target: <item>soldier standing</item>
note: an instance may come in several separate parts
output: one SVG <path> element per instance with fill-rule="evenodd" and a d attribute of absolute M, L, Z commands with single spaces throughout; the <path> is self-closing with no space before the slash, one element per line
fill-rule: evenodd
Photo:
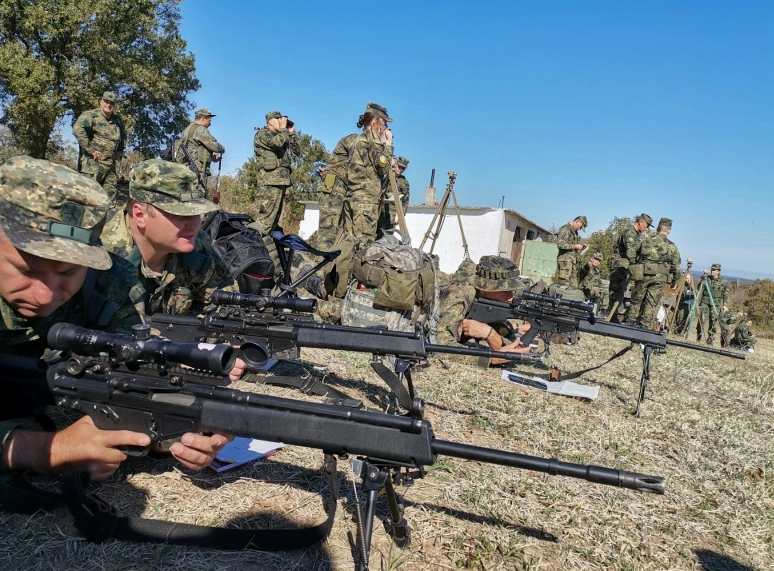
<path fill-rule="evenodd" d="M 254 150 L 257 161 L 257 187 L 254 206 L 254 218 L 266 232 L 271 232 L 277 227 L 285 198 L 289 193 L 293 154 L 299 155 L 300 149 L 293 122 L 278 111 L 272 111 L 266 114 L 266 127 L 258 130 L 254 138 Z"/>
<path fill-rule="evenodd" d="M 718 262 L 711 266 L 710 275 L 702 278 L 697 291 L 698 298 L 699 320 L 697 327 L 697 341 L 701 341 L 702 337 L 706 338 L 707 345 L 713 345 L 716 328 L 719 324 L 719 318 L 722 312 L 728 311 L 728 289 L 727 282 L 720 277 L 721 266 Z"/>
<path fill-rule="evenodd" d="M 676 286 L 676 282 L 680 275 L 680 265 L 681 261 L 679 251 L 675 244 L 668 239 L 672 226 L 672 220 L 663 217 L 659 222 L 656 233 L 645 238 L 641 241 L 637 251 L 636 264 L 630 266 L 631 276 L 636 280 L 632 298 L 632 302 L 627 314 L 627 323 L 634 323 L 650 329 L 656 320 L 658 309 L 662 304 L 664 287 L 667 283 L 673 290 Z"/>
<path fill-rule="evenodd" d="M 200 185 L 206 193 L 208 178 L 211 174 L 210 169 L 211 162 L 220 162 L 222 153 L 225 153 L 225 147 L 219 143 L 212 135 L 209 130 L 214 115 L 206 107 L 195 110 L 195 119 L 182 133 L 180 145 L 185 147 L 194 164 L 191 164 L 182 149 L 177 152 L 175 158 L 176 162 L 189 166 L 197 175 Z"/>
<path fill-rule="evenodd" d="M 346 171 L 352 146 L 359 133 L 353 133 L 339 140 L 330 156 L 327 166 L 319 171 L 323 182 L 320 188 L 319 202 L 319 226 L 313 240 L 309 239 L 318 249 L 325 250 L 333 245 L 343 224 L 343 213 L 346 191 Z"/>
<path fill-rule="evenodd" d="M 587 220 L 586 216 L 578 216 L 573 220 L 560 228 L 557 234 L 557 242 L 558 250 L 556 283 L 563 284 L 574 288 L 578 288 L 577 258 L 579 252 L 585 248 L 587 244 L 580 241 L 578 231 L 587 228 Z"/>
<path fill-rule="evenodd" d="M 117 96 L 114 92 L 106 91 L 101 97 L 98 108 L 86 111 L 80 114 L 73 126 L 72 132 L 79 144 L 79 152 L 78 171 L 96 180 L 103 188 L 109 196 L 111 203 L 115 203 L 117 182 L 116 163 L 122 157 L 126 141 L 126 134 L 123 120 L 115 111 Z"/>
<path fill-rule="evenodd" d="M 396 160 L 393 169 L 395 176 L 395 180 L 403 213 L 405 215 L 409 202 L 410 187 L 408 179 L 403 175 L 410 161 L 401 155 Z M 392 195 L 392 190 L 388 180 L 386 183 L 384 194 L 385 198 L 382 208 L 378 225 L 378 229 L 382 230 L 394 228 L 397 223 L 397 213 L 394 204 L 396 199 Z"/>
<path fill-rule="evenodd" d="M 611 261 L 611 272 L 609 288 L 611 309 L 616 303 L 619 315 L 625 313 L 624 299 L 630 277 L 628 267 L 636 262 L 636 253 L 640 242 L 653 222 L 652 217 L 644 213 L 636 218 L 633 225 L 625 225 L 618 237 Z"/>

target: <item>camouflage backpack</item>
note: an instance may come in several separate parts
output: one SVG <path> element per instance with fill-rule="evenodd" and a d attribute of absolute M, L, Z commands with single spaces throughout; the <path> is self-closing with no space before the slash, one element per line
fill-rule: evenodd
<path fill-rule="evenodd" d="M 439 286 L 433 261 L 430 255 L 405 243 L 398 232 L 389 232 L 364 250 L 359 251 L 353 256 L 351 278 L 342 307 L 342 325 L 368 326 L 383 325 L 392 330 L 413 331 L 417 328 L 434 340 L 437 329 L 439 313 Z"/>

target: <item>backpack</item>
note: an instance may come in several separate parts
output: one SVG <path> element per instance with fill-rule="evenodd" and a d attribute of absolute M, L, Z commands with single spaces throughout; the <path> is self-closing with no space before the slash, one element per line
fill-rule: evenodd
<path fill-rule="evenodd" d="M 247 226 L 254 221 L 249 215 L 216 211 L 203 223 L 202 228 L 210 237 L 216 253 L 224 263 L 237 283 L 241 293 L 260 294 L 262 289 L 273 289 L 275 277 L 275 265 L 262 236 L 257 230 Z"/>
<path fill-rule="evenodd" d="M 405 243 L 399 232 L 393 230 L 388 232 L 365 249 L 356 252 L 352 259 L 351 281 L 346 292 L 342 306 L 342 324 L 365 326 L 382 325 L 394 330 L 414 331 L 418 328 L 433 341 L 437 330 L 439 311 L 439 286 L 433 261 L 430 255 Z"/>

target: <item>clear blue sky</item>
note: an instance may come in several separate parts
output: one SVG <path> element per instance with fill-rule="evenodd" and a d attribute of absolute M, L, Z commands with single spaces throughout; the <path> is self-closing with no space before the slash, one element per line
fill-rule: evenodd
<path fill-rule="evenodd" d="M 195 57 L 201 88 L 191 100 L 217 114 L 210 131 L 226 146 L 223 172 L 235 172 L 252 154 L 253 127 L 265 124 L 265 112 L 278 109 L 331 150 L 340 137 L 356 131 L 356 120 L 370 100 L 386 106 L 394 120 L 395 152 L 412 161 L 406 173 L 412 185 L 412 202 L 421 202 L 434 167 L 439 198 L 447 184 L 447 171 L 457 171 L 456 196 L 462 205 L 495 207 L 501 202 L 545 227 L 558 227 L 581 213 L 589 216 L 589 232 L 605 228 L 613 217 L 646 213 L 675 220 L 671 238 L 699 270 L 719 261 L 726 275 L 774 278 L 774 1 L 685 1 L 469 1 L 368 3 L 364 2 L 213 2 L 209 0 L 184 0 L 182 33 Z"/>

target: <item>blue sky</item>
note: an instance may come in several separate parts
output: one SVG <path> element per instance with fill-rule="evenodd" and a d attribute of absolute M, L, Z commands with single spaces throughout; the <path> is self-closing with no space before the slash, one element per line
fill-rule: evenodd
<path fill-rule="evenodd" d="M 412 185 L 412 202 L 420 202 L 434 167 L 439 197 L 447 183 L 447 171 L 457 171 L 455 190 L 461 205 L 496 207 L 504 196 L 504 204 L 545 227 L 558 227 L 579 214 L 587 214 L 591 232 L 605 228 L 613 217 L 646 213 L 675 220 L 671 238 L 699 270 L 722 262 L 724 275 L 774 278 L 774 2 L 768 1 L 496 1 L 392 2 L 385 4 L 357 2 L 221 2 L 184 0 L 182 34 L 194 54 L 202 89 L 190 98 L 217 114 L 210 131 L 226 146 L 223 172 L 235 172 L 252 154 L 253 127 L 263 125 L 266 111 L 280 110 L 331 150 L 339 138 L 353 132 L 368 100 L 385 105 L 394 119 L 395 152 L 412 161 L 406 173 Z"/>

